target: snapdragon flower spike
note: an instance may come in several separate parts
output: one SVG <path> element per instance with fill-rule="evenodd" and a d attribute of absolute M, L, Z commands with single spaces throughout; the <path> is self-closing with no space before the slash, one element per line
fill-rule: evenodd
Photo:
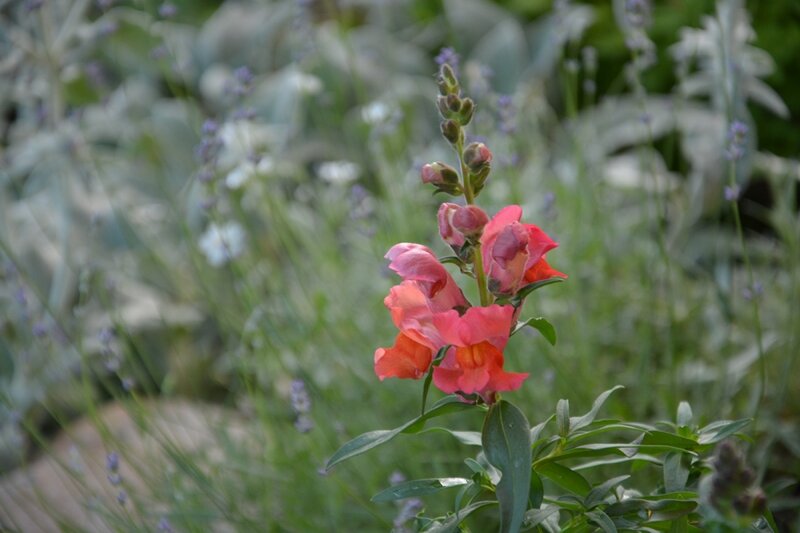
<path fill-rule="evenodd" d="M 433 316 L 437 313 L 468 308 L 469 304 L 458 286 L 430 249 L 422 245 L 410 243 L 401 243 L 392 247 L 386 255 L 390 262 L 389 267 L 405 279 L 402 283 L 392 288 L 383 302 L 390 311 L 394 323 L 400 332 L 396 338 L 394 346 L 387 348 L 378 348 L 374 355 L 375 372 L 381 380 L 390 377 L 419 379 L 428 371 L 434 352 L 445 345 L 434 324 Z"/>
<path fill-rule="evenodd" d="M 488 277 L 490 290 L 496 294 L 511 295 L 527 284 L 555 277 L 567 278 L 565 274 L 551 268 L 545 259 L 545 254 L 559 245 L 536 225 L 520 223 L 522 208 L 516 204 L 504 208 L 493 217 L 485 226 L 481 240 L 483 255 L 483 267 Z"/>
<path fill-rule="evenodd" d="M 445 393 L 478 394 L 488 403 L 492 403 L 496 392 L 517 390 L 528 375 L 527 373 L 511 373 L 503 370 L 504 359 L 503 350 L 507 344 L 515 311 L 512 306 L 501 306 L 496 304 L 486 307 L 471 307 L 461 316 L 455 310 L 434 315 L 434 323 L 444 343 L 451 346 L 441 363 L 433 372 L 433 383 Z"/>

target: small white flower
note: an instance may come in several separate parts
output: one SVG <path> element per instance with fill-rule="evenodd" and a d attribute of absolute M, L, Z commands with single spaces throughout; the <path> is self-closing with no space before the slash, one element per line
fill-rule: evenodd
<path fill-rule="evenodd" d="M 257 163 L 247 160 L 238 165 L 226 175 L 225 182 L 226 186 L 230 189 L 238 189 L 254 176 L 261 175 L 267 175 L 274 171 L 275 167 L 275 162 L 270 156 L 264 156 Z"/>
<path fill-rule="evenodd" d="M 318 94 L 323 89 L 322 81 L 317 77 L 313 75 L 305 73 L 297 69 L 293 68 L 288 71 L 287 79 L 290 86 L 296 91 L 301 94 L 310 95 Z"/>
<path fill-rule="evenodd" d="M 361 112 L 361 118 L 366 124 L 374 126 L 381 124 L 389 120 L 392 116 L 395 110 L 388 103 L 378 100 L 376 100 L 362 107 Z"/>
<path fill-rule="evenodd" d="M 355 180 L 359 177 L 361 170 L 359 165 L 350 161 L 342 160 L 340 161 L 330 161 L 322 163 L 317 167 L 317 175 L 323 180 L 333 184 L 346 184 Z"/>
<path fill-rule="evenodd" d="M 219 127 L 218 137 L 223 145 L 218 162 L 221 168 L 231 168 L 256 154 L 262 153 L 275 139 L 275 132 L 266 126 L 243 120 L 224 123 Z"/>
<path fill-rule="evenodd" d="M 213 222 L 199 240 L 199 246 L 211 266 L 218 267 L 237 257 L 243 252 L 244 248 L 245 233 L 241 226 L 235 222 L 228 222 L 220 226 Z"/>
<path fill-rule="evenodd" d="M 226 175 L 225 182 L 226 186 L 231 189 L 238 189 L 247 181 L 256 174 L 256 166 L 252 161 L 247 160 L 238 165 Z"/>

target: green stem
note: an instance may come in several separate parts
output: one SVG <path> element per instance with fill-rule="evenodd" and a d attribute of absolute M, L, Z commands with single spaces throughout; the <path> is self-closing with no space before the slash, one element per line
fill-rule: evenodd
<path fill-rule="evenodd" d="M 483 269 L 483 263 L 480 243 L 476 242 L 473 248 L 473 270 L 478 288 L 481 306 L 489 306 L 492 302 L 492 297 L 488 290 L 485 273 Z M 475 205 L 475 198 L 471 183 L 469 170 L 463 160 L 463 151 L 464 149 L 463 140 L 459 140 L 455 145 L 458 156 L 465 200 L 468 205 Z"/>
<path fill-rule="evenodd" d="M 766 392 L 766 368 L 765 355 L 763 345 L 763 335 L 758 302 L 758 296 L 755 289 L 755 281 L 751 262 L 747 251 L 738 203 L 738 199 L 734 199 L 731 203 L 734 217 L 737 235 L 745 264 L 752 304 L 752 309 L 758 355 L 759 379 L 759 392 L 752 417 L 756 420 Z M 729 186 L 733 189 L 736 185 L 736 165 L 735 161 L 731 161 L 729 168 Z"/>

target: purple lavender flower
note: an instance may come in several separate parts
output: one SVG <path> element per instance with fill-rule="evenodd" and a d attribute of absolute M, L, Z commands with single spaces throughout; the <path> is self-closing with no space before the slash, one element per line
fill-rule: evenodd
<path fill-rule="evenodd" d="M 201 128 L 201 132 L 203 136 L 207 137 L 211 137 L 215 136 L 219 128 L 218 122 L 212 119 L 206 119 L 203 123 Z"/>
<path fill-rule="evenodd" d="M 398 470 L 392 472 L 389 478 L 389 482 L 391 486 L 395 486 L 406 481 L 407 479 L 405 475 Z"/>
<path fill-rule="evenodd" d="M 728 133 L 728 146 L 724 154 L 726 159 L 732 161 L 736 161 L 742 158 L 745 153 L 745 147 L 749 130 L 746 124 L 738 120 L 734 120 L 730 125 Z"/>
<path fill-rule="evenodd" d="M 457 77 L 459 73 L 459 56 L 452 47 L 445 47 L 440 50 L 440 52 L 435 58 L 436 64 L 440 66 L 444 64 L 448 64 L 453 70 Z"/>
<path fill-rule="evenodd" d="M 652 8 L 650 0 L 626 0 L 625 9 L 626 18 L 629 24 L 634 28 L 640 29 L 649 26 Z"/>
<path fill-rule="evenodd" d="M 297 414 L 304 414 L 309 412 L 311 407 L 311 401 L 304 382 L 300 378 L 292 381 L 290 392 L 290 400 L 292 408 Z"/>
<path fill-rule="evenodd" d="M 159 6 L 158 11 L 159 16 L 163 18 L 171 18 L 175 16 L 178 12 L 177 7 L 173 4 L 169 2 L 165 2 Z"/>
<path fill-rule="evenodd" d="M 46 337 L 49 329 L 47 323 L 41 320 L 34 323 L 32 327 L 32 333 L 34 337 L 41 339 Z"/>
<path fill-rule="evenodd" d="M 393 522 L 394 527 L 401 531 L 405 531 L 409 530 L 404 525 L 411 520 L 421 511 L 424 506 L 423 502 L 418 498 L 410 498 L 403 501 L 401 508 Z"/>
<path fill-rule="evenodd" d="M 167 517 L 161 517 L 157 525 L 157 531 L 164 533 L 171 533 L 174 531 Z"/>
<path fill-rule="evenodd" d="M 726 201 L 733 202 L 739 199 L 740 193 L 740 188 L 737 184 L 732 186 L 726 186 L 724 189 L 724 196 Z"/>
<path fill-rule="evenodd" d="M 106 460 L 106 469 L 112 472 L 117 472 L 119 468 L 120 462 L 119 455 L 117 451 L 112 451 L 107 455 Z"/>
<path fill-rule="evenodd" d="M 126 504 L 127 500 L 127 494 L 125 490 L 121 489 L 118 494 L 117 497 L 117 501 L 120 505 L 124 506 Z"/>

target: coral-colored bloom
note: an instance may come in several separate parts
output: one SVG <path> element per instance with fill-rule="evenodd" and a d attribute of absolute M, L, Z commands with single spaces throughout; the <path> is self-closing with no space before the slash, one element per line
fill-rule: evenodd
<path fill-rule="evenodd" d="M 438 367 L 434 368 L 433 383 L 445 393 L 460 392 L 466 394 L 478 393 L 487 401 L 492 401 L 495 392 L 519 389 L 528 373 L 511 373 L 503 370 L 504 358 L 502 352 L 508 340 L 515 308 L 509 306 L 492 305 L 487 307 L 474 307 L 469 309 L 460 317 L 455 310 L 434 315 L 433 320 L 443 342 L 452 346 Z"/>
<path fill-rule="evenodd" d="M 448 310 L 457 307 L 465 307 L 469 305 L 462 292 L 445 268 L 430 249 L 422 245 L 411 243 L 401 243 L 392 247 L 387 253 L 385 257 L 390 260 L 389 268 L 398 274 L 406 281 L 411 281 L 415 282 L 431 302 L 434 311 Z"/>
<path fill-rule="evenodd" d="M 465 309 L 470 305 L 458 286 L 430 249 L 419 244 L 402 243 L 392 247 L 386 255 L 390 262 L 389 267 L 404 278 L 403 282 L 391 288 L 384 301 L 400 334 L 391 348 L 379 348 L 375 353 L 375 372 L 382 379 L 389 377 L 411 378 L 416 379 L 422 377 L 429 368 L 433 352 L 446 345 L 434 323 L 435 314 L 448 311 L 458 314 L 454 309 Z"/>
<path fill-rule="evenodd" d="M 419 379 L 426 373 L 431 363 L 433 352 L 430 347 L 419 343 L 400 332 L 396 338 L 394 346 L 390 348 L 379 348 L 375 351 L 374 358 L 375 372 L 381 381 L 388 377 Z"/>
<path fill-rule="evenodd" d="M 522 209 L 515 204 L 504 208 L 494 216 L 485 227 L 481 240 L 483 255 L 483 265 L 492 291 L 499 294 L 515 294 L 524 284 L 552 277 L 566 277 L 566 275 L 551 268 L 544 259 L 546 253 L 558 245 L 537 225 L 520 223 Z"/>

